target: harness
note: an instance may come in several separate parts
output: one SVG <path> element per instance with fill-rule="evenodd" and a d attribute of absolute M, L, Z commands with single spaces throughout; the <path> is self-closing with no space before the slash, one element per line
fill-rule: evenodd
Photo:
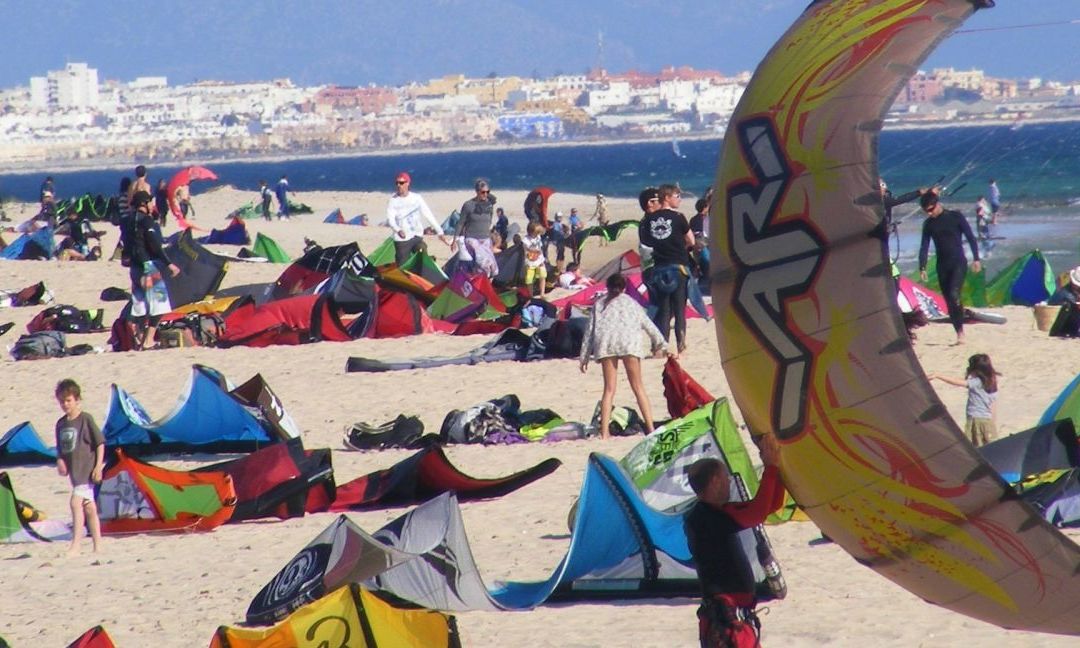
<path fill-rule="evenodd" d="M 697 612 L 699 620 L 699 634 L 702 648 L 761 648 L 760 637 L 761 623 L 753 607 L 754 602 L 751 596 L 736 594 L 718 594 L 709 598 L 705 598 Z"/>

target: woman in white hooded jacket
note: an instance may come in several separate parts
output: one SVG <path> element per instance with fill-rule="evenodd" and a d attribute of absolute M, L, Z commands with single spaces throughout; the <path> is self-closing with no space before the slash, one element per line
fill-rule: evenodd
<path fill-rule="evenodd" d="M 646 434 L 654 431 L 651 407 L 643 384 L 640 359 L 662 353 L 671 354 L 664 339 L 643 308 L 626 293 L 626 280 L 620 273 L 606 279 L 607 295 L 594 304 L 587 334 L 583 342 L 580 355 L 580 368 L 583 373 L 587 372 L 589 361 L 594 358 L 601 363 L 604 385 L 600 413 L 600 436 L 605 439 L 610 437 L 609 428 L 616 386 L 618 364 L 621 360 L 646 428 Z M 651 344 L 647 348 L 643 340 L 647 336 Z"/>

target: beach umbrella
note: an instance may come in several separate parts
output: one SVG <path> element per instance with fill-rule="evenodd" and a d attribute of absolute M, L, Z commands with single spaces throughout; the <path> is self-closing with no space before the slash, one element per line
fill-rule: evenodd
<path fill-rule="evenodd" d="M 187 186 L 194 180 L 217 180 L 218 176 L 208 168 L 200 166 L 192 166 L 183 169 L 176 173 L 168 182 L 166 191 L 170 209 L 182 228 L 192 227 L 183 216 L 176 195 L 179 188 Z"/>

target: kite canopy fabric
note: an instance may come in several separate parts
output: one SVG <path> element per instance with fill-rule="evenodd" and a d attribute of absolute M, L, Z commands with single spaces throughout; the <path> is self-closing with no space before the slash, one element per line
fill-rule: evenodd
<path fill-rule="evenodd" d="M 301 258 L 295 261 L 285 270 L 268 290 L 269 299 L 275 300 L 303 293 L 311 289 L 341 269 L 359 253 L 359 247 L 355 242 L 349 244 L 324 248 L 316 245 L 305 251 Z"/>
<path fill-rule="evenodd" d="M 246 452 L 283 440 L 281 432 L 295 426 L 287 416 L 276 413 L 285 411 L 264 382 L 251 386 L 244 396 L 235 397 L 229 393 L 228 383 L 222 375 L 209 367 L 194 365 L 185 391 L 173 411 L 155 422 L 140 404 L 129 394 L 117 385 L 113 385 L 108 414 L 102 427 L 107 448 L 123 448 L 130 454 L 145 454 L 167 452 Z"/>
<path fill-rule="evenodd" d="M 406 552 L 440 555 L 446 550 L 458 557 L 458 578 L 427 561 L 412 560 L 378 575 L 370 584 L 425 607 L 450 611 L 476 609 L 530 609 L 550 599 L 613 598 L 680 596 L 697 593 L 698 586 L 682 526 L 682 516 L 657 512 L 643 503 L 632 484 L 614 460 L 593 453 L 590 457 L 568 554 L 547 580 L 536 582 L 504 582 L 489 591 L 481 581 L 468 546 L 456 498 L 446 495 L 432 500 L 379 530 L 374 537 Z"/>
<path fill-rule="evenodd" d="M 1040 426 L 1064 419 L 1070 419 L 1075 429 L 1080 429 L 1080 374 L 1078 374 L 1058 395 L 1043 413 L 1038 422 Z"/>
<path fill-rule="evenodd" d="M 442 448 L 429 437 L 426 448 L 384 470 L 377 471 L 338 486 L 330 511 L 341 511 L 380 507 L 411 505 L 448 492 L 455 492 L 461 501 L 500 497 L 525 486 L 555 471 L 562 463 L 557 459 L 548 459 L 532 467 L 504 477 L 494 478 L 476 478 L 463 473 L 450 462 Z"/>
<path fill-rule="evenodd" d="M 0 250 L 0 259 L 15 260 L 39 260 L 52 259 L 54 252 L 54 233 L 52 227 L 45 227 L 30 234 L 24 234 L 19 237 Z"/>
<path fill-rule="evenodd" d="M 255 596 L 246 613 L 246 622 L 251 625 L 268 625 L 281 620 L 302 606 L 319 599 L 332 591 L 349 583 L 367 580 L 393 566 L 412 559 L 414 555 L 396 550 L 373 538 L 345 516 L 341 515 L 309 543 Z"/>
<path fill-rule="evenodd" d="M 640 254 L 634 250 L 628 250 L 605 264 L 593 272 L 590 276 L 599 284 L 603 284 L 607 278 L 615 274 L 636 274 L 642 272 L 642 267 Z"/>
<path fill-rule="evenodd" d="M 272 263 L 288 263 L 290 258 L 273 239 L 260 232 L 256 234 L 255 242 L 252 247 L 252 255 L 265 258 Z"/>
<path fill-rule="evenodd" d="M 1080 467 L 1080 443 L 1072 419 L 1065 419 L 1043 424 L 1031 429 L 1009 435 L 979 448 L 982 455 L 1007 482 L 1016 483 L 1029 476 L 1043 473 L 1049 470 L 1075 468 Z"/>
<path fill-rule="evenodd" d="M 1080 525 L 1080 467 L 1066 470 L 1051 470 L 1028 479 L 1021 485 L 1021 498 L 1042 513 L 1045 520 L 1056 527 L 1075 527 Z"/>
<path fill-rule="evenodd" d="M 1046 301 L 1056 290 L 1055 275 L 1049 263 L 1038 249 L 1022 256 L 1007 267 L 985 285 L 986 306 L 1020 305 L 1031 306 Z"/>
<path fill-rule="evenodd" d="M 70 540 L 71 536 L 70 524 L 54 519 L 46 519 L 38 521 L 28 521 L 20 512 L 24 507 L 17 498 L 8 473 L 0 471 L 0 544 Z"/>
<path fill-rule="evenodd" d="M 11 466 L 45 464 L 55 463 L 57 457 L 55 448 L 46 446 L 30 422 L 24 422 L 17 425 L 0 437 L 0 466 Z"/>
<path fill-rule="evenodd" d="M 902 275 L 897 281 L 898 287 L 897 302 L 902 312 L 908 313 L 917 310 L 922 312 L 928 320 L 947 320 L 948 318 L 946 302 L 941 294 L 918 284 Z"/>
<path fill-rule="evenodd" d="M 168 272 L 163 273 L 172 307 L 176 308 L 191 303 L 201 301 L 218 290 L 228 268 L 227 259 L 211 252 L 194 240 L 191 231 L 187 229 L 180 233 L 175 243 L 169 246 L 167 250 L 168 257 L 180 268 L 180 274 L 174 276 Z"/>
<path fill-rule="evenodd" d="M 674 418 L 684 417 L 694 410 L 704 406 L 715 400 L 713 396 L 698 383 L 693 377 L 688 374 L 674 358 L 667 358 L 662 374 L 662 381 L 669 414 Z"/>
<path fill-rule="evenodd" d="M 224 473 L 175 471 L 148 464 L 126 456 L 122 450 L 117 450 L 115 460 L 106 468 L 96 499 L 100 515 L 102 532 L 106 534 L 118 534 L 173 531 L 209 531 L 227 522 L 232 515 L 236 499 L 231 477 Z"/>
<path fill-rule="evenodd" d="M 248 623 L 262 623 L 346 583 L 363 579 L 365 586 L 426 608 L 448 611 L 530 609 L 548 600 L 592 598 L 616 599 L 698 595 L 699 588 L 683 530 L 683 515 L 656 511 L 645 505 L 630 479 L 613 459 L 594 454 L 590 457 L 568 552 L 548 580 L 537 582 L 505 582 L 490 590 L 481 579 L 470 549 L 456 495 L 444 492 L 370 535 L 342 516 L 291 560 L 258 594 L 248 609 Z"/>
<path fill-rule="evenodd" d="M 181 187 L 188 186 L 193 180 L 217 180 L 218 176 L 208 168 L 200 166 L 191 166 L 178 171 L 167 184 L 166 190 L 167 200 L 171 211 L 182 228 L 188 229 L 191 227 L 184 218 L 176 193 Z"/>
<path fill-rule="evenodd" d="M 220 626 L 210 644 L 211 648 L 325 648 L 333 646 L 364 648 L 461 648 L 454 617 L 430 610 L 407 609 L 394 606 L 355 584 L 350 584 L 297 610 L 276 626 L 266 630 Z"/>
<path fill-rule="evenodd" d="M 69 648 L 115 648 L 115 645 L 106 631 L 103 626 L 98 625 L 86 632 L 67 647 Z"/>
<path fill-rule="evenodd" d="M 224 229 L 220 230 L 215 228 L 206 236 L 198 238 L 199 243 L 208 244 L 237 245 L 247 245 L 251 243 L 250 235 L 247 230 L 245 222 L 239 218 L 233 218 L 228 226 Z"/>
<path fill-rule="evenodd" d="M 883 208 L 878 189 L 877 145 L 884 115 L 900 90 L 931 50 L 976 10 L 994 4 L 986 0 L 820 0 L 811 4 L 760 64 L 731 119 L 723 145 L 713 205 L 712 286 L 721 359 L 731 390 L 752 434 L 773 433 L 780 441 L 785 485 L 815 523 L 854 558 L 928 602 L 1007 628 L 1070 634 L 1080 633 L 1080 548 L 1025 504 L 966 440 L 924 376 L 894 303 L 894 288 L 884 248 Z"/>
<path fill-rule="evenodd" d="M 737 501 L 747 501 L 757 493 L 759 482 L 757 473 L 742 441 L 727 398 L 721 398 L 659 427 L 630 450 L 619 462 L 640 492 L 642 498 L 651 508 L 671 512 L 684 511 L 697 500 L 686 478 L 686 468 L 701 458 L 714 457 L 724 461 L 731 476 L 730 496 Z M 773 592 L 767 590 L 766 577 L 758 558 L 757 547 L 760 543 L 768 546 L 768 537 L 762 526 L 740 531 L 740 538 L 748 557 L 763 598 L 771 597 Z M 793 518 L 797 507 L 788 495 L 783 508 L 767 518 L 766 522 L 772 524 L 784 522 Z"/>
<path fill-rule="evenodd" d="M 218 341 L 221 347 L 242 346 L 261 347 L 276 345 L 296 345 L 319 341 L 348 341 L 353 339 L 326 295 L 298 295 L 279 299 L 257 306 L 251 303 L 238 307 L 225 318 L 225 331 Z"/>
<path fill-rule="evenodd" d="M 325 511 L 335 497 L 335 487 L 330 449 L 305 450 L 299 437 L 261 449 L 244 457 L 197 468 L 195 472 L 224 473 L 231 477 L 236 497 L 234 510 L 228 521 L 234 523 L 260 518 L 275 517 L 282 519 L 301 517 L 307 512 Z"/>

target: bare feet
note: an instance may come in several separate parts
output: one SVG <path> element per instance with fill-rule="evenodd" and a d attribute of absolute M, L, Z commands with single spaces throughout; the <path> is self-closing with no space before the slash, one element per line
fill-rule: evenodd
<path fill-rule="evenodd" d="M 67 557 L 70 558 L 75 557 L 80 555 L 80 548 L 76 545 L 69 547 L 66 553 Z"/>

